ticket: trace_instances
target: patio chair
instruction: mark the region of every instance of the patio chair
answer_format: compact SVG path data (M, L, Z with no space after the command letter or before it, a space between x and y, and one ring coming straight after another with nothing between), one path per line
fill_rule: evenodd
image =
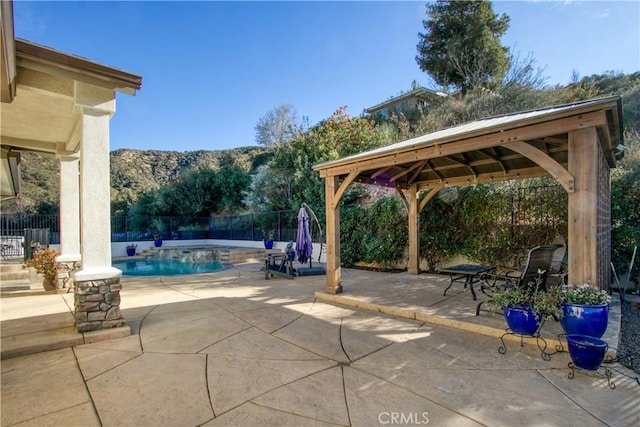
M552 242L552 245L558 245L557 249L553 252L552 260L547 275L546 285L563 285L567 284L568 268L568 252L565 238L559 237Z
M480 289L484 294L489 296L489 302L491 295L491 289L497 286L510 287L515 287L526 286L540 277L542 281L540 286L542 290L546 289L546 281L555 251L559 249L559 245L547 245L543 246L536 246L529 250L525 266L522 271L510 270L501 275L488 273L484 274L481 278L482 282ZM477 306L475 315L479 315L480 307L486 301L481 301ZM538 271L544 272L539 275Z

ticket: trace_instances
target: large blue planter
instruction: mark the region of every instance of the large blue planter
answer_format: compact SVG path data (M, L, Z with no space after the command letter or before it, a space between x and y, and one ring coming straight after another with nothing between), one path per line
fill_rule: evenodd
M608 322L608 304L604 304L596 305L562 304L563 316L560 320L562 326L566 334L576 334L590 336L598 338L602 337L607 328Z
M266 250L267 249L272 249L274 244L274 241L272 240L265 240L263 242Z
M535 335L539 328L541 323L541 318L540 314L533 311L531 307L526 307L508 306L504 308L504 315L508 326L511 330L514 333L522 335Z
M590 336L577 334L570 334L566 337L567 339L569 352L571 359L576 367L587 370L597 370L604 359L608 346L608 344L602 339Z

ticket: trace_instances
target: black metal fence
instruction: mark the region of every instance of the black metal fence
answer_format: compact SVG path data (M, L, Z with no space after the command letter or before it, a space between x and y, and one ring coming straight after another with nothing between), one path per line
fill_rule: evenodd
M279 241L295 240L297 231L297 211L290 210L236 215L226 215L207 217L130 217L122 215L111 216L111 242L127 242L153 240L158 237L164 240L181 240L218 239L260 241L267 238ZM26 239L34 240L30 236L30 229L49 229L48 240L41 236L39 240L48 244L60 244L58 215L35 215L1 214L0 241L2 242L3 256L19 256L23 254ZM313 237L318 239L318 232L313 232ZM324 209L320 221L324 221Z

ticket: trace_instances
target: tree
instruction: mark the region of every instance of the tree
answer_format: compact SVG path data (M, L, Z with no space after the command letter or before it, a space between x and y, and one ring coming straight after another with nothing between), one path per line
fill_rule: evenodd
M301 129L298 119L297 113L292 105L286 104L282 104L267 112L259 121L255 127L257 143L266 146L274 146L291 140Z
M509 17L504 14L498 16L493 11L491 2L484 0L479 1L444 1L427 5L428 20L422 20L426 33L419 33L418 53L416 60L421 70L429 73L436 83L445 86L455 86L464 94L471 88L490 88L501 80L509 66L508 49L500 44L500 38L509 27Z

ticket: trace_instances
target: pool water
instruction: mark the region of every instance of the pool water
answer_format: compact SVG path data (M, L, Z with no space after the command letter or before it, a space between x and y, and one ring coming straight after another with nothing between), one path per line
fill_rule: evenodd
M172 260L152 259L146 260L130 260L113 262L113 267L120 269L125 276L144 276L167 275L182 275L214 272L224 270L227 266L218 261L200 262L184 262Z

